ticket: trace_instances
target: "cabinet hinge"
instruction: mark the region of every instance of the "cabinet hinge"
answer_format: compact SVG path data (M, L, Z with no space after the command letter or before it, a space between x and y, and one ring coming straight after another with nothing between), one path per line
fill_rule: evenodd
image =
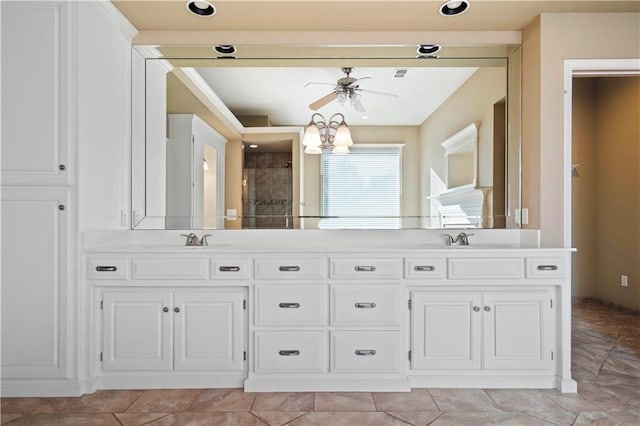
M408 301L408 309L411 310L412 308L412 301L410 298Z
M100 362L103 362L103 352L100 352Z
M103 302L101 299L100 304L100 309L103 310Z
M243 360L246 361L247 359L247 355L246 351L243 351Z
M551 351L551 360L554 360L554 353L555 352Z
M243 310L246 310L247 308L247 301L245 300L243 300Z
M550 308L553 308L553 299L550 299Z
M410 349L408 352L408 360L411 361L412 359L412 352Z

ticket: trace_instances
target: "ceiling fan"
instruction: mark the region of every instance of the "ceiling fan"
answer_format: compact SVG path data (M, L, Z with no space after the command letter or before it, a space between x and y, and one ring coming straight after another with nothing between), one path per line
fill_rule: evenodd
M341 67L346 76L338 79L337 83L328 83L310 82L305 85L305 87L312 85L327 85L334 86L333 91L317 100L309 105L310 109L315 111L327 104L337 99L340 104L344 105L348 98L352 107L357 111L362 112L366 112L361 100L360 93L369 93L393 97L399 97L391 93L368 90L360 88L360 81L372 78L368 77L355 78L350 76L353 69L352 67Z

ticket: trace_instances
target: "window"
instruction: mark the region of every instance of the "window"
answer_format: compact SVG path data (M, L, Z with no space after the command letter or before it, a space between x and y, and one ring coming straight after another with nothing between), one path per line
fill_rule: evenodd
M351 152L346 155L335 155L329 151L323 152L321 162L322 184L322 211L325 218L320 221L319 228L324 229L357 229L362 228L397 229L401 228L401 145L382 147L351 147Z

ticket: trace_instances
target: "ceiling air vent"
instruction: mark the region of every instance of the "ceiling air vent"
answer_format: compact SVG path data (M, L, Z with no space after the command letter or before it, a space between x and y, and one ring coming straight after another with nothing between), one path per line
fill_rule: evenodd
M394 72L393 77L391 78L397 79L404 78L406 75L408 71L408 69L396 69Z

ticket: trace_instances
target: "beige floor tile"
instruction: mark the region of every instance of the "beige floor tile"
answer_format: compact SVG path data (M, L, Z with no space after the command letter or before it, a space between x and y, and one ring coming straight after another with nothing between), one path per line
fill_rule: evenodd
M118 413L114 414L120 423L124 426L140 426L169 415L171 413Z
M75 398L56 398L57 411L61 412L76 413L104 413L125 412L141 395L143 391L127 390L100 390L90 394Z
M298 418L287 425L294 426L405 426L409 424L384 412L318 412L310 413Z
M228 412L235 411L250 411L256 397L256 393L247 393L240 389L208 389L201 392L187 411L224 411Z
M264 426L267 425L251 413L245 412L178 412L152 422L147 424L150 426Z
M490 389L485 391L496 403L501 410L508 411L562 411L561 407L559 406L542 391L533 389Z
M0 424L5 424L16 419L20 418L25 416L25 414L13 413L15 414L9 414L1 413L0 416Z
M462 411L481 412L502 411L492 399L481 389L430 389L429 391L440 410L445 412Z
M56 398L42 398L26 397L24 398L2 398L0 409L1 413L28 413L32 414L39 413L53 413L58 412L59 408L56 404Z
M586 411L578 414L576 419L574 425L578 426L583 425L603 425L620 426L624 425L633 426L640 424L640 413L628 411Z
M388 414L403 421L415 426L427 426L442 414L442 412L434 411L389 411Z
M474 425L499 425L522 426L528 426L551 425L552 423L547 422L538 418L529 416L525 414L513 412L455 412L449 413L445 412L430 425L438 426L451 425L451 426Z
M314 411L314 393L299 393L279 392L277 393L258 393L252 408L253 411Z
M174 412L187 410L200 393L200 390L194 389L164 389L160 390L151 390L143 391L139 398L125 411L130 412L149 412L153 413L162 412Z
M632 354L612 351L609 355L607 359L602 367L602 371L612 372L636 377L640 377L640 358Z
M251 413L270 426L281 426L286 424L297 418L307 414L307 412L301 411L263 411L257 412L253 411Z
M372 394L378 411L440 411L438 407L433 400L428 390L416 388L408 392L379 392Z
M12 426L35 425L58 426L120 426L120 424L113 414L80 414L58 413L43 413L25 416L8 423Z
M315 394L315 400L314 411L376 411L376 407L371 393L365 392L319 392Z
M584 382L578 384L578 394L561 393L556 390L544 390L543 392L559 406L564 410L571 412L589 411L615 409L625 408L624 403L618 398L605 391L602 387L592 383Z
M572 425L577 415L577 412L561 411L538 411L532 412L528 411L524 411L524 413L530 416L555 425L562 426L567 426Z

